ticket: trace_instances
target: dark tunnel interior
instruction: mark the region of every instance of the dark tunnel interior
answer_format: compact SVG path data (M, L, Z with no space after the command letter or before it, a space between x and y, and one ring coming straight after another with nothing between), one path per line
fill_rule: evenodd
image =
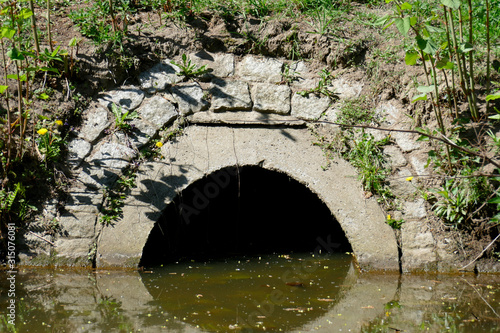
M245 166L222 169L190 185L168 205L152 230L144 248L140 267L150 267L179 261L190 260L203 261L238 256L247 256L272 253L312 252L340 252L351 251L351 247L342 229L327 207L318 196L302 184L283 173L268 170L254 166Z

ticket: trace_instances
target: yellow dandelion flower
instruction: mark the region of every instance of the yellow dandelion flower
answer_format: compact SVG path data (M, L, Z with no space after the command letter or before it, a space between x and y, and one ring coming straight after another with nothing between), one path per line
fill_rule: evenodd
M387 216L387 220L391 220L391 216L389 213Z
M409 177L408 178L407 176L406 181L413 181L411 180L415 177L411 176Z
M42 128L40 129L36 132L40 135L44 135L49 131L45 128Z
M156 144L157 147L160 148L164 145L163 144L161 141L158 141Z
M58 126L62 126L63 124L64 123L60 120L56 120L55 122Z

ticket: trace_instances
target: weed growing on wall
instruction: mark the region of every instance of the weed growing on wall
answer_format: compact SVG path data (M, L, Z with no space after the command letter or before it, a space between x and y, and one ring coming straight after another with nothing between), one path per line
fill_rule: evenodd
M481 142L481 137L492 124L483 123L485 119L496 119L496 115L490 116L496 109L490 102L496 99L496 93L491 91L491 83L492 53L498 55L498 47L492 47L498 40L498 25L493 26L491 21L498 21L498 17L491 14L498 11L500 2L494 0L476 1L442 0L438 3L424 0L407 2L387 0L393 4L393 13L380 18L375 23L386 29L394 25L403 37L412 41L406 51L403 61L409 66L420 66L425 76L426 82L417 86L413 102L419 104L429 100L438 125L434 128L426 124L416 130L424 134L420 140L427 140L429 135L443 139L432 143L434 149L430 150L427 167L442 177L442 186L424 193L424 198L430 202L433 212L446 223L457 228L468 228L491 216L496 216L494 212L498 189L497 177L492 177L482 171L485 164L484 155L487 149ZM475 138L467 137L467 128L475 128ZM465 100L467 108L466 112L458 110ZM486 94L486 99L479 99L479 93ZM493 217L492 222L498 221Z

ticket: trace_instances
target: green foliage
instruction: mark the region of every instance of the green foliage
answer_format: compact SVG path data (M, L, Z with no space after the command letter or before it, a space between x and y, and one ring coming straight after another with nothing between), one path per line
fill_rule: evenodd
M126 170L123 174L117 181L115 185L111 188L106 188L104 191L104 200L105 204L101 210L100 223L106 226L112 226L122 215L123 211L124 201L127 196L126 192L131 188L135 186L136 175L134 170Z
M39 116L42 121L38 126L38 136L35 140L38 146L38 150L41 155L40 158L45 161L45 165L56 163L60 162L62 155L63 148L67 143L63 137L62 138L58 127L62 126L62 121L51 121L49 122L47 117Z
M9 321L10 319L5 314L1 314L3 315L0 315L0 328L2 332L11 333L16 333L20 331L17 329L15 324L11 324Z
M369 124L374 121L375 114L373 106L367 101L366 96L361 96L361 97L354 99L344 101L340 109L340 113L338 114L337 121L338 123L348 125L354 125Z
M298 81L300 77L300 73L296 72L292 70L289 64L284 64L283 69L281 82L278 83L281 84L291 84L296 81ZM295 62L294 65L296 64Z
M500 195L498 191L497 189L496 196L488 201L489 205L490 204L496 205L496 211L495 215L491 218L491 222L493 222L499 224L500 224ZM500 178L496 180L499 181L500 179Z
M450 148L449 154L453 168L449 170L449 164L444 149L434 150L429 151L428 167L432 162L432 166L437 173L444 173L451 176L444 181L443 187L432 189L430 194L424 199L434 202L432 208L436 215L441 218L444 222L457 227L473 217L473 213L477 211L483 204L491 191L491 184L487 177L479 176L475 175L481 166L480 161L477 157L473 157L456 148ZM465 145L463 141L456 139L460 144Z
M365 191L369 191L375 194L379 194L385 197L390 197L392 196L386 182L386 178L390 173L390 169L387 163L386 158L381 147L389 143L390 138L389 136L382 140L376 141L372 135L368 134L363 131L360 137L354 140L354 144L348 152L343 155L345 159L349 161L359 172L358 179L361 181Z
M123 41L128 29L127 24L129 17L135 10L132 0L113 0L113 7L110 7L110 0L95 0L90 8L83 8L71 11L69 18L79 27L81 34L93 40L96 45L100 45L109 42L116 47L123 51ZM121 19L121 27L119 24L118 19ZM117 18L116 13L119 14Z
M323 35L329 35L332 29L332 24L336 17L332 14L335 12L332 12L323 7L320 7L315 10L310 12L311 18L312 16L312 21L306 21L315 31L308 31L308 33L318 34Z
M192 62L190 58L189 60L186 54L182 54L182 64L179 64L172 60L171 63L177 66L181 70L176 75L183 76L185 80L197 78L201 77L206 74L210 72L211 70L206 68L206 64L200 67L193 63Z
M115 126L116 130L122 131L125 132L129 132L133 129L132 128L128 121L138 118L139 116L137 112L123 109L122 107L113 103L111 106L111 110L115 118Z
M319 72L320 77L317 86L308 90L302 91L296 93L302 96L307 96L312 93L318 95L323 95L329 97L332 101L338 99L338 96L333 91L329 89L331 86L331 82L333 77L330 71L329 72L326 68Z
M388 216L386 222L386 223L394 229L400 229L404 222L404 219L401 219L397 220L393 218L389 215Z
M22 182L17 182L12 190L4 186L0 191L0 217L2 218L2 222L6 223L10 220L18 220L23 221L28 215L31 211L36 211L36 207L32 206L26 199L26 189Z
M248 8L248 13L257 17L263 17L268 16L271 12L271 0L248 0L249 10Z

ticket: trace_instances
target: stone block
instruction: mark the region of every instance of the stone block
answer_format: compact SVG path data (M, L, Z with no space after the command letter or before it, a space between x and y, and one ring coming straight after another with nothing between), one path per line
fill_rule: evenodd
M397 172L391 177L389 181L390 187L393 193L398 197L403 199L408 197L414 194L417 190L415 186L410 182L406 180L409 177L413 176L409 169L405 168Z
M177 66L170 63L170 60L167 60L152 67L150 70L140 73L138 77L140 84L141 89L146 91L151 94L152 94L158 91L163 91L170 85L175 84L182 81L182 77L176 74L181 71Z
M330 98L323 96L317 96L313 94L308 94L307 96L303 96L298 94L293 94L291 102L291 115L301 119L310 120L315 120L319 119L322 114L326 111L330 104Z
M251 110L252 106L248 84L242 81L234 81L218 79L214 79L210 88L210 92L212 95L212 109L215 111L227 111L235 110L240 111Z
M424 155L426 156L422 156L414 155L410 156L410 162L414 169L417 175L422 176L422 175L426 175L430 173L425 167L427 163L427 154Z
M253 86L251 90L251 95L253 102L253 107L254 111L268 112L280 114L290 114L290 103L291 89L286 85L281 85L262 83L258 83Z
M435 249L435 241L433 236L426 226L425 222L419 221L414 221L410 220L405 222L402 226L401 231L401 235L402 239L401 243L402 251L402 268L404 272L421 271L436 270L438 261Z
M403 154L399 148L395 146L385 146L383 149L384 154L385 154L389 157L392 167L395 168L403 167L407 165L407 161Z
M143 91L135 87L125 87L117 90L110 91L100 96L99 102L102 106L107 108L111 110L112 103L126 110L133 110L140 106L145 96Z
M334 91L339 97L341 99L351 99L358 98L360 95L364 85L363 83L355 83L349 82L342 78L340 78L333 81L332 84Z
M94 244L93 238L81 238L75 239L59 238L55 243L57 252L55 258L55 265L80 266L90 266L89 254Z
M249 81L262 82L275 83L280 82L282 77L282 73L283 63L277 60L269 58L261 58L250 55L244 57L241 62L237 64L236 69L236 74L241 78Z
M88 154L90 153L92 146L90 143L83 139L76 138L70 141L68 145L68 156L67 158L68 164L72 166L72 168L77 168Z
M420 143L415 140L417 139L414 134L410 133L398 132L391 132L391 134L394 138L397 144L401 149L403 152L407 153L420 148Z
M81 213L77 215L69 215L61 216L59 222L60 229L59 234L64 237L75 238L91 238L95 236L95 226L97 218L97 214Z
M156 95L151 98L145 100L142 106L137 111L141 119L152 125L155 130L159 129L173 121L177 116L177 112L174 106L165 98L159 95Z
M425 203L424 199L418 199L418 200L411 202L405 202L403 205L403 209L405 216L405 218L425 218L427 214L426 208L425 207Z
M82 128L80 132L80 136L89 142L94 142L102 133L105 129L109 127L111 123L108 118L108 111L101 107L91 109L86 112L86 119L83 124Z
M187 115L208 109L209 104L204 98L204 93L201 87L198 83L189 83L185 84L180 84L172 87L171 92L178 105L179 113L182 115Z
M151 138L156 134L157 130L156 126L152 126L151 124L144 120L140 119L135 119L130 122L133 127L134 127L134 131L128 136L131 142L137 149L141 148L149 142Z
M189 56L192 62L199 66L206 65L206 68L211 70L210 75L221 78L231 76L234 74L235 63L234 54L212 53L202 50Z
M127 166L130 160L136 156L136 152L131 148L121 144L110 142L105 142L98 147L97 146L97 151L92 157L90 161L93 165L98 166L104 168L116 170L120 170Z

